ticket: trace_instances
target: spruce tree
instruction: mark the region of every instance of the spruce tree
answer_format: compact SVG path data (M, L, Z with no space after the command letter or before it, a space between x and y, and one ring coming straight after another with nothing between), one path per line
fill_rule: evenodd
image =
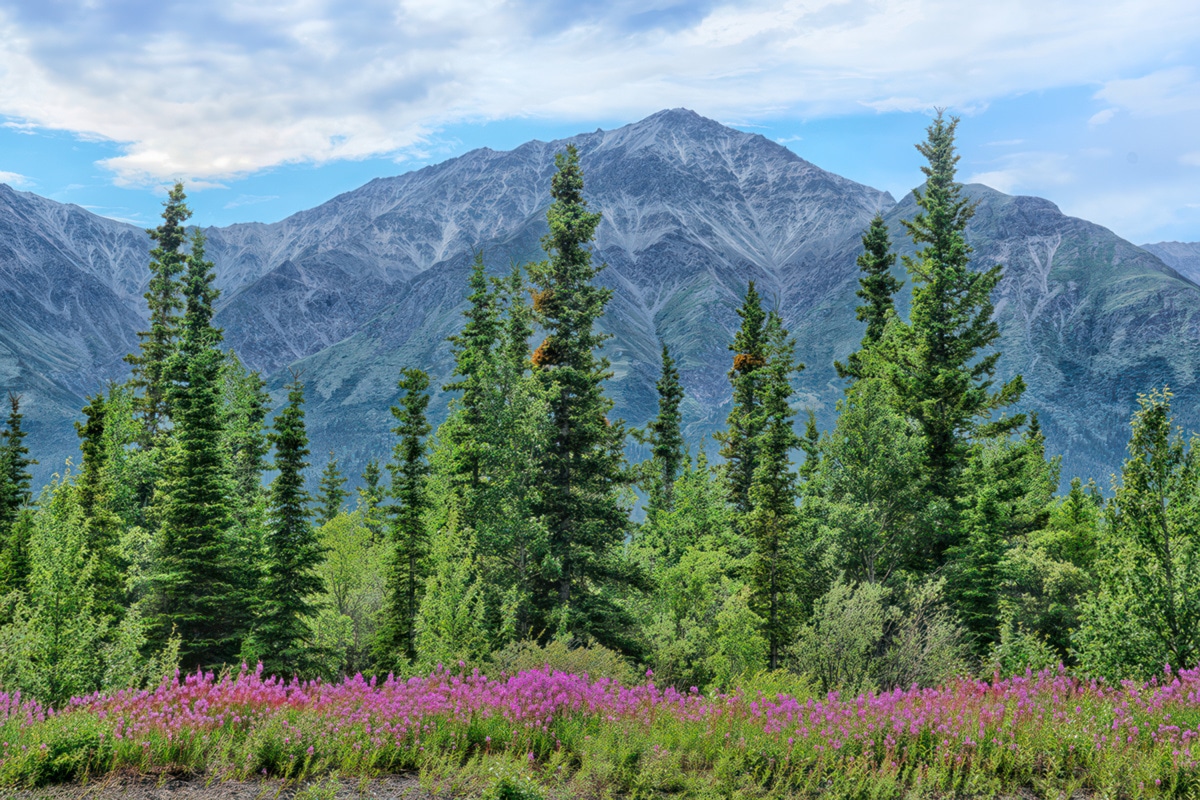
M552 441L541 459L538 514L545 522L549 537L549 557L556 569L545 574L545 584L539 592L545 637L559 636L583 643L591 637L610 647L631 652L636 646L629 634L633 619L613 601L611 590L627 582L620 551L629 520L618 493L628 482L623 458L624 424L609 418L613 403L604 395L603 382L612 375L608 360L594 353L608 337L596 328L613 291L594 283L603 266L592 265L591 245L601 214L590 212L583 196L583 177L576 148L570 146L557 156L551 191L553 201L547 213L550 233L541 240L549 259L530 266L535 311L546 336L531 358L549 396Z
M391 555L387 569L383 612L375 648L376 663L384 669L392 669L416 657L416 624L428 572L429 537L424 517L428 508L428 489L427 436L431 429L426 419L426 411L430 401L428 376L422 369L404 369L398 386L404 392L399 405L390 409L398 424L393 430L398 438L389 467L391 474L391 496L396 502L391 508Z
M89 591L97 613L117 620L122 615L124 595L122 570L118 558L120 519L112 510L106 432L108 409L104 394L99 394L90 398L82 410L85 417L84 423L75 423L81 442L82 461L76 488L80 510L83 518L85 551L93 563L89 577L91 584Z
M789 403L793 393L790 378L804 366L796 362L794 353L795 343L791 340L778 315L771 312L764 327L766 362L759 371L762 381L758 388L759 407L755 447L756 461L749 496L752 507L745 527L752 544L750 568L751 607L763 621L763 635L768 645L768 668L774 670L780 666L783 651L798 620L797 586L800 551L796 537L797 474L792 467L790 452L801 444L793 429L794 412Z
M32 520L23 511L30 503L32 478L28 468L38 462L29 458L29 448L23 443L27 434L22 427L23 415L20 410L20 395L9 392L10 412L4 429L0 433L0 506L0 587L8 591L25 588L30 573L29 546Z
M765 326L767 315L762 309L760 296L751 280L742 306L737 312L743 323L729 348L734 352L733 365L728 375L733 388L733 404L727 420L728 429L717 436L722 445L720 454L725 460L724 472L731 504L739 514L748 514L752 507L749 492L757 462L756 450L762 417L760 413L762 376L760 372L767 363L767 337Z
M269 408L269 399L264 380L258 372L248 369L232 350L226 353L222 368L223 402L225 413L223 441L226 457L229 463L237 505L235 516L245 525L247 516L263 497L262 480L270 447L265 423Z
M357 508L370 535L372 544L382 543L386 527L386 511L382 505L387 491L381 483L381 470L378 460L372 459L367 462L362 475L362 483L357 492Z
M310 620L316 612L315 598L324 590L323 581L318 573L324 554L310 519L309 496L304 487L304 472L309 465L305 457L309 454L304 411L304 386L298 375L287 385L288 401L275 418L270 438L275 450L274 469L278 472L268 490L268 526L265 544L266 554L252 644L252 654L261 659L267 672L282 675L312 675L319 655L313 645Z
M174 633L181 638L181 665L188 669L233 663L246 630L248 611L237 600L235 568L227 539L232 522L229 498L231 484L222 446L223 424L220 377L223 354L217 349L223 334L211 324L218 290L213 285L212 263L205 260L203 235L196 230L183 284L186 303L177 350L165 366L162 375L167 392L163 398L173 409L173 441L163 465L164 476L159 488L161 506L157 569L153 579L154 641L164 643Z
M918 250L915 256L903 258L913 286L910 322L901 332L890 372L902 410L918 421L925 435L929 486L934 493L951 499L957 492L959 474L966 462L970 439L1010 432L1025 422L1021 414L988 423L989 415L1017 401L1025 388L1019 375L994 392L992 387L999 351L985 352L1000 336L991 296L1002 276L1002 266L976 272L969 267L971 249L963 234L976 206L962 196L962 186L954 180L958 158L953 141L958 118L945 119L940 111L928 130L928 139L916 147L928 161L924 190L914 190L920 213L903 223Z
M648 517L652 517L660 511L671 511L675 484L687 457L681 427L681 406L684 394L678 371L665 343L662 350L662 372L656 387L659 405L657 415L649 424L643 438L651 447L651 459L648 465L649 492Z
M865 303L856 308L856 319L868 323L860 349L867 350L882 338L888 319L894 312L894 296L903 285L902 281L892 276L890 271L896 260L896 255L892 252L887 227L881 214L877 214L872 220L868 229L862 236L863 253L858 256L857 263L861 271L860 288L856 293ZM858 378L862 376L862 366L859 353L852 353L845 364L835 361L835 367L840 377Z
M184 224L191 215L181 183L176 182L164 204L163 223L157 228L146 231L157 246L151 250L151 277L145 297L149 310L150 330L137 333L141 341L140 353L127 355L125 360L133 366L133 385L139 392L136 403L136 411L144 425L143 447L152 447L170 416L168 365L174 353L180 322L177 313L182 307L180 276L188 266L188 255L180 250L188 239Z
M342 512L344 500L351 494L345 489L346 479L340 472L334 451L331 450L326 467L321 476L317 501L317 522L319 526L327 523Z

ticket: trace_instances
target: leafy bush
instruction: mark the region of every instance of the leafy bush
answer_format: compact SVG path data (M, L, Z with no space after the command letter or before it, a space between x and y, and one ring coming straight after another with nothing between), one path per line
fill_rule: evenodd
M561 641L552 641L544 647L528 640L510 644L490 656L493 672L514 675L520 672L549 666L553 670L577 674L585 674L593 679L610 678L628 686L635 681L635 670L620 654L599 645L571 648Z

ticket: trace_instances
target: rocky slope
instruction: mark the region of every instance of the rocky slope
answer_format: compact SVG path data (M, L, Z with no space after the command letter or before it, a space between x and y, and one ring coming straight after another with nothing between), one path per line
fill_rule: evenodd
M1166 264L1194 283L1200 284L1200 242L1181 242L1174 241L1140 245L1141 247L1157 256Z
M278 223L237 225L207 231L222 293L218 318L229 344L279 388L290 368L301 370L309 386L309 423L317 462L333 447L352 470L390 450L390 406L402 366L428 367L438 381L449 373L447 337L461 322L467 265L477 247L497 274L516 262L540 258L554 157L569 141L580 149L589 203L603 214L595 255L609 265L600 279L615 292L603 325L615 336L605 348L617 375L610 389L627 421L641 425L653 412L660 339L676 352L688 396L685 419L693 443L720 427L728 410L727 345L737 322L734 310L751 278L786 318L808 368L798 378L799 405L815 408L823 425L831 424L841 388L830 363L853 349L862 332L854 317L859 234L876 211L885 212L898 250L910 252L898 221L913 212L911 195L902 200L824 171L761 136L735 131L687 111L674 109L619 129L499 152L483 149L417 172L378 180ZM1177 391L1184 424L1196 425L1200 288L1155 256L1090 223L1064 216L1049 201L969 187L980 207L969 231L979 264L1003 263L1007 269L997 297L1005 376L1020 371L1031 386L1023 406L1039 411L1053 450L1064 455L1065 473L1104 476L1118 466L1136 393L1167 381ZM148 244L143 232L77 209L0 188L0 386L27 394L45 471L73 447L70 423L83 395L124 372L120 356L136 344Z

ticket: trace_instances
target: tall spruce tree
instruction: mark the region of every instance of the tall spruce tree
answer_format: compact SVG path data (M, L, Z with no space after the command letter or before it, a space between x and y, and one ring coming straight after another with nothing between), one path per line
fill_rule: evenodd
M225 413L223 442L226 456L229 463L237 505L235 515L244 526L247 518L263 496L262 480L270 447L265 423L269 408L269 399L264 380L258 372L248 369L232 350L226 353L222 368L223 402Z
M763 621L763 635L768 645L768 668L774 670L780 666L783 651L799 619L798 587L800 550L796 537L797 476L791 462L791 451L801 444L793 429L794 412L789 402L793 394L791 377L804 367L795 360L795 346L778 315L771 311L764 326L766 362L758 372L763 379L758 388L760 401L757 440L755 444L756 462L748 497L752 506L745 528L752 544L750 568L751 607Z
M187 205L182 183L176 182L164 203L163 222L158 228L146 231L157 246L151 250L150 279L145 297L149 310L150 330L137 333L141 341L140 353L127 355L125 360L133 366L133 385L139 391L135 408L144 425L143 447L153 447L170 414L169 381L168 370L175 348L180 323L178 312L182 307L180 276L187 268L188 256L181 249L188 239L184 224L192 213Z
M393 430L398 438L388 469L391 473L391 496L396 502L391 508L391 553L386 573L382 618L375 645L375 661L382 669L392 669L417 658L416 637L417 619L428 573L429 538L425 517L429 505L428 490L427 436L431 429L425 415L430 401L428 376L423 370L408 368L403 371L398 386L404 392L399 405L390 409L398 424Z
M992 387L999 351L985 352L999 336L991 295L1002 277L1002 266L976 272L969 267L971 249L963 234L976 206L962 195L962 186L954 180L958 158L953 142L958 118L946 120L941 110L928 129L928 139L916 147L928 161L924 190L914 190L920 213L903 223L914 244L921 247L914 256L903 258L913 286L910 322L901 332L890 371L901 408L920 423L926 442L929 487L937 495L952 499L958 491L958 477L967 460L970 439L1007 433L1024 424L1024 414L989 422L990 414L1017 402L1025 387L1019 375L994 392Z
M158 539L157 571L153 579L155 600L154 639L164 643L174 632L181 638L181 664L188 669L233 663L246 628L248 610L237 604L233 563L226 538L232 522L229 498L231 485L221 442L223 431L220 374L223 355L218 351L222 332L211 324L218 290L213 285L212 263L205 260L203 235L196 230L183 284L186 304L177 350L165 366L162 378L170 380L163 400L173 407L173 443L166 456L160 488L161 528Z
M251 648L269 673L312 675L316 669L320 654L314 644L310 622L316 610L315 599L325 587L318 571L325 554L312 525L308 494L304 488L304 473L307 467L308 441L304 418L304 385L296 373L288 386L288 401L275 418L270 439L275 449L274 469L278 472L269 487L266 557Z
M859 350L867 350L882 338L888 319L894 312L894 296L904 284L889 272L896 262L896 254L892 252L887 226L881 214L876 214L862 238L863 251L856 260L861 272L860 287L856 294L866 302L856 308L856 318L868 324ZM863 365L857 351L848 357L846 364L835 362L835 367L840 377L858 378L862 376Z
M752 506L749 492L757 462L756 451L762 418L760 411L761 399L762 370L767 364L767 336L765 326L767 315L764 311L755 284L751 280L742 306L736 311L743 321L729 348L734 354L732 367L728 374L733 390L732 408L728 416L727 430L717 436L722 445L720 452L725 461L724 471L730 502L739 514L748 514Z
M331 449L327 464L320 481L317 502L317 525L324 525L342 512L344 502L350 493L345 489L346 479L339 470L335 453Z
M541 241L549 259L530 266L535 311L546 336L531 358L548 393L553 438L541 460L538 514L548 527L550 558L556 569L545 571L545 584L539 592L545 637L558 636L582 643L594 638L607 646L626 651L637 649L630 632L633 620L612 598L611 589L629 578L619 554L629 520L618 491L628 484L623 455L624 424L609 418L613 403L604 395L603 382L611 376L608 360L595 353L607 338L596 326L613 292L594 283L603 266L593 265L590 244L602 216L589 210L583 195L583 177L577 150L571 145L556 157L557 170L551 184L552 203L547 214L550 232Z

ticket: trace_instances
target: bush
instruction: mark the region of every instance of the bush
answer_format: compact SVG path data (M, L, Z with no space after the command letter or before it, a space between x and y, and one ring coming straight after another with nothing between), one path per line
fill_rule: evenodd
M571 648L561 641L553 641L545 646L529 641L512 642L489 656L493 674L505 673L510 675L527 670L539 669L548 666L553 670L576 674L586 674L593 679L609 678L628 685L636 680L635 670L619 653L595 644L585 647Z

